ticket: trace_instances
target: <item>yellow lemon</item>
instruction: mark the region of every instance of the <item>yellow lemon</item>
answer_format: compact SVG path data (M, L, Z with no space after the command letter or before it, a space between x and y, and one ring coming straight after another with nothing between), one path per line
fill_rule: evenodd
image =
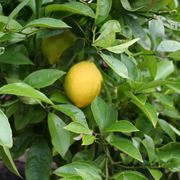
M75 42L75 38L73 34L69 31L65 31L64 33L53 36L48 37L43 39L42 42L42 51L44 55L48 60L49 63L52 64L56 63L59 59L63 52L68 48Z
M103 80L103 78L100 72L94 63L89 61L80 61L82 62L76 64L71 67L67 74L65 78L64 87L67 95L72 102L77 106L81 108L82 107L84 107L88 105L92 102L95 97L99 95L101 89L101 85Z

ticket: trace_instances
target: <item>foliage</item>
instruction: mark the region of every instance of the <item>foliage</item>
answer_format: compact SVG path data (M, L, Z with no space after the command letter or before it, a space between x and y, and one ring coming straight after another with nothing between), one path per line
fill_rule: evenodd
M1 0L0 13L0 66L1 72L0 103L0 154L1 158L10 171L20 176L13 160L17 160L23 156L25 160L25 174L27 180L46 179L78 180L125 179L131 180L160 179L178 179L178 173L180 169L180 86L180 21L180 3L176 0L99 0L95 1L71 0L16 0L12 1ZM83 60L91 60L96 64L103 76L103 86L100 96L95 98L91 105L81 109L72 104L67 98L63 88L65 74L72 65ZM63 47L63 42L60 48L66 49L59 58L58 62L50 65L42 50L41 45L44 38L64 33L70 30L74 35L76 40L71 47Z

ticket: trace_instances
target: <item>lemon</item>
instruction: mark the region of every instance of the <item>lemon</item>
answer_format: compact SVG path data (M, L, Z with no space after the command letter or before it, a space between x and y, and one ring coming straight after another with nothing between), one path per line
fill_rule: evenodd
M69 31L64 31L66 32L57 35L48 37L43 39L42 42L42 51L44 55L48 60L49 63L52 64L56 63L59 59L63 52L68 48L75 42L75 38L73 34Z
M66 94L71 101L77 106L81 108L86 106L90 104L93 100L95 97L99 95L101 89L101 85L103 80L103 78L100 72L94 63L89 61L80 61L82 62L76 64L71 67L67 74L65 78L64 85L65 90Z

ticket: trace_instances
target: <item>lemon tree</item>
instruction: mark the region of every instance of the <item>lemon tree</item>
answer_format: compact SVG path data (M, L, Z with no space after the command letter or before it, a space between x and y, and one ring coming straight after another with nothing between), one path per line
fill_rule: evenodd
M23 0L6 1L0 0L0 125L0 164L7 167L15 176L29 180L47 180L51 179L74 180L148 180L178 180L180 169L180 84L180 4L178 0L90 0L41 0L37 1ZM7 177L1 170L0 179ZM12 179L10 176L5 179Z

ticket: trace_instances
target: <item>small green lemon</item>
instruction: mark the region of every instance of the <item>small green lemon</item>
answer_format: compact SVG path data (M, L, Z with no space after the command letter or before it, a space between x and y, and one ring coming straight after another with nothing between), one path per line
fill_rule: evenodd
M98 96L100 92L103 79L103 78L100 72L94 63L89 61L80 61L82 62L76 64L71 67L66 76L65 79L64 85L65 91L69 99L77 106L81 108L86 106L90 104L96 96Z
M42 51L44 55L48 60L49 63L52 64L56 63L65 50L71 46L72 46L75 41L75 36L69 31L64 31L66 32L57 35L48 37L43 39L42 42Z

